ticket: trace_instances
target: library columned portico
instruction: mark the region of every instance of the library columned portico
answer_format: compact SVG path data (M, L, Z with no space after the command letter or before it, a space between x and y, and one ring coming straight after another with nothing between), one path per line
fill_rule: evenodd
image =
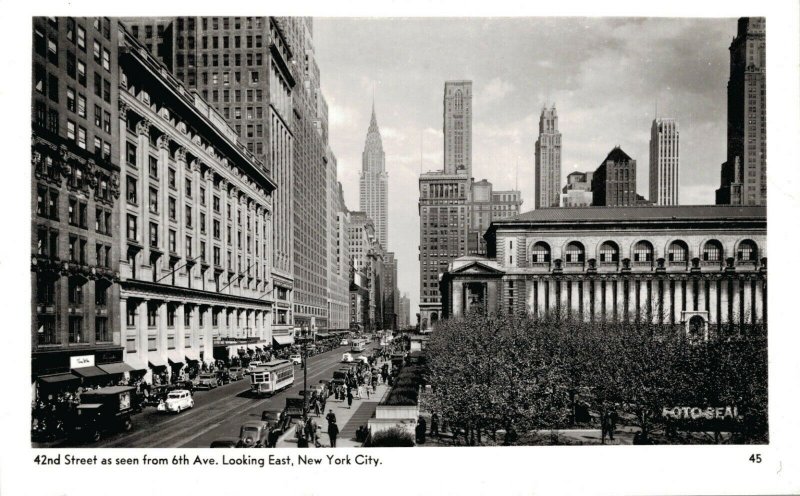
M486 233L489 257L464 257L454 260L441 280L444 318L459 317L477 304L491 312L503 311L524 312L540 317L546 314L573 315L590 321L635 319L665 324L683 324L690 321L711 329L719 326L764 323L767 319L767 285L766 213L764 207L681 206L675 207L565 208L536 210L511 219L496 221Z

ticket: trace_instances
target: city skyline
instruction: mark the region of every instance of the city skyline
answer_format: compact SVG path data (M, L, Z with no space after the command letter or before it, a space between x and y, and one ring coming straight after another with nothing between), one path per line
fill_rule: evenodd
M473 115L472 176L477 180L485 178L501 189L511 189L516 181L515 163L519 160L519 184L523 199L522 212L533 209L534 146L541 107L546 102L555 103L559 111L559 129L563 136L561 186L568 173L593 171L611 148L618 144L638 162L637 192L648 194L649 138L656 101L660 112L681 122L681 204L714 204L714 190L719 187L719 164L726 159L726 88L729 75L729 45L736 32L736 19L573 18L455 19L378 19L316 18L315 23L316 56L323 73L336 70L338 77L323 79L322 86L329 103L331 145L337 150L340 177L348 206L357 205L364 122L368 122L372 104L368 97L374 85L376 105L383 109L381 131L390 176L389 197L399 198L416 186L420 172L443 169L441 88L446 80L473 80ZM404 202L389 203L390 236L399 261L399 289L410 293L413 315L419 303L417 244L419 228L417 216L408 215ZM347 56L349 46L363 46L360 58ZM618 69L612 72L605 70L611 64ZM513 67L502 61L515 60Z

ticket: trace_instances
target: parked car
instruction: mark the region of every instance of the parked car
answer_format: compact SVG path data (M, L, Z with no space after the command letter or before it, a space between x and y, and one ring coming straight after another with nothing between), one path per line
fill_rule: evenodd
M194 407L194 402L189 391L185 390L175 390L168 393L165 401L159 404L158 409L159 411L180 413L182 411Z
M103 432L116 430L129 431L132 427L131 417L132 409L132 395L135 388L127 386L111 386L81 393L80 403L77 407L77 413L71 434L78 438L88 439L96 442L100 440Z
M286 431L291 425L291 421L290 416L286 414L286 410L272 409L268 410L264 410L261 416L261 420L268 423L270 429L277 428L282 433Z
M298 417L298 418L303 416L304 400L302 397L294 397L290 398L286 398L285 409L284 409L286 416L290 418L294 417Z
M182 389L188 391L192 395L195 388L193 382L189 380L182 380L170 385L170 390Z
M210 448L236 448L237 446L238 440L234 439L223 439L219 440L216 440L211 443Z
M289 356L289 360L298 365L302 364L302 356L299 354L293 354Z
M248 421L241 425L239 439L237 447L251 448L254 447L266 447L268 438L269 428L268 423L263 421Z
M359 356L355 358L356 363L357 362L361 362L367 365L369 365L369 359L365 356Z
M230 367L228 370L229 375L232 381L240 380L244 378L244 371L241 367L235 366L234 367Z
M344 353L342 356L341 362L346 363L352 363L354 360L353 355L350 353Z
M347 346L349 345L349 341L346 339L344 339L340 341L339 345L342 346Z
M207 374L201 374L198 376L197 385L194 387L197 389L214 389L219 385L217 377L215 374L205 373Z
M225 370L218 370L216 374L218 382L219 385L223 385L227 384L231 382L231 378L229 372Z

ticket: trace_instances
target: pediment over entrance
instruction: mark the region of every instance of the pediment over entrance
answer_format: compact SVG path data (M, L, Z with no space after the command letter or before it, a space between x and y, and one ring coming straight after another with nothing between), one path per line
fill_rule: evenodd
M489 264L493 262L484 263L484 262L473 261L454 269L451 273L453 275L491 275L500 276L504 274L505 272Z

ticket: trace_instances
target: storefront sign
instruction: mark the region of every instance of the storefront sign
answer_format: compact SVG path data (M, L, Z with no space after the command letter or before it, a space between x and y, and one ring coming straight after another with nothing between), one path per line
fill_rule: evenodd
M737 406L703 407L675 406L677 407L662 407L662 416L667 419L684 420L731 420L739 418Z
M82 355L80 356L74 356L70 357L70 368L75 369L84 367L95 366L95 355Z

